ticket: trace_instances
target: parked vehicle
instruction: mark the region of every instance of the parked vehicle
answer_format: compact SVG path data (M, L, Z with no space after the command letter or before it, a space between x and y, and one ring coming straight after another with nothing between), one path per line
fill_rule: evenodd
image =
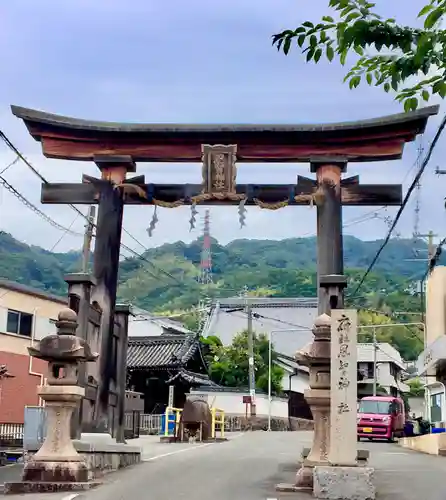
M384 439L390 442L394 442L395 438L404 436L405 416L405 411L402 399L390 396L371 396L362 398L359 404L357 418L357 436L359 441L362 437L370 440L377 439Z

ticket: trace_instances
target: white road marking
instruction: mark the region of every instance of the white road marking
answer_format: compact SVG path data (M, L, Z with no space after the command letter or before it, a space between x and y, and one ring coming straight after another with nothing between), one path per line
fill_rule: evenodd
M81 494L77 493L73 493L75 494L71 494L66 496L61 499L63 500L72 500Z
M209 443L205 443L193 446L194 447L183 448L179 450L177 450L152 457L142 459L143 462L152 461L162 458L180 453L186 452L213 445L219 444L220 443L211 442ZM231 437L231 439L227 442L231 442L234 439L236 439L243 436L246 433L240 433ZM69 500L67 499L62 499L65 500Z
M209 446L217 444L215 443L203 443L205 444L198 445L193 447L180 449L181 450L177 450L163 454L148 458L141 460L144 462L148 461L152 461L169 456L185 452L190 451Z
M411 455L411 453L407 452L381 452L378 454L383 455ZM373 455L373 450L372 453Z

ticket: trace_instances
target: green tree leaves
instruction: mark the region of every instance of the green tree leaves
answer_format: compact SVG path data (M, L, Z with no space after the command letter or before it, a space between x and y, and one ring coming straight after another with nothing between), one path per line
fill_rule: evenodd
M219 345L216 343L210 346L210 352L208 356L210 373L211 379L217 384L230 387L248 387L249 381L248 344L248 335L247 331L243 331L235 336L231 345L227 346ZM256 377L256 387L261 390L267 392L268 388L268 370L269 342L267 337L263 334L258 335L254 334L254 362ZM272 387L272 394L282 394L282 379L285 372L281 367L274 365L271 373ZM273 360L276 359L277 354L273 351Z
M419 12L418 17L424 18L424 29L398 25L394 19L385 19L374 12L375 4L364 0L330 0L328 7L336 12L336 18L330 15L323 16L320 23L315 24L308 20L294 30L288 29L271 37L273 45L287 55L293 46L293 40L305 56L307 62L317 63L325 57L331 63L337 56L342 65L346 65L349 54L360 56L349 70L345 78L349 83L350 89L356 89L364 79L367 84L382 88L386 92L394 92L396 100L402 103L405 111L416 110L422 100L426 102L434 95L444 98L446 94L446 31L439 28L439 24L446 12L446 0L432 0ZM405 85L415 79L421 81L408 87ZM433 72L437 73L434 77L428 78Z

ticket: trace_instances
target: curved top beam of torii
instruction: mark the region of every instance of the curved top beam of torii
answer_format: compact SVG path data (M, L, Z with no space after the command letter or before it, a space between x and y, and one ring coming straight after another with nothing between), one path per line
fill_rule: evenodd
M106 155L130 155L134 161L161 162L200 162L202 158L202 144L237 144L237 162L311 162L313 157L328 156L342 156L348 162L361 162L391 160L401 158L405 143L414 140L417 135L424 132L428 118L438 113L439 106L424 107L413 112L390 115L386 117L341 123L296 125L264 124L135 124L92 121L61 116L12 105L12 113L24 121L31 135L42 144L43 154L50 158L93 161L95 156Z

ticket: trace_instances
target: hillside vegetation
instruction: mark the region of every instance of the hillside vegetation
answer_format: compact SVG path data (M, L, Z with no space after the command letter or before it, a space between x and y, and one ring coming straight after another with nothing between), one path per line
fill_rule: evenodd
M211 297L227 297L239 294L245 285L253 294L267 296L299 296L310 297L316 295L316 242L314 238L296 238L278 241L262 240L236 240L226 245L221 245L216 241L212 241L212 261L213 283L207 290ZM347 306L371 309L380 313L379 317L362 316L363 322L390 322L381 313L420 311L421 302L419 296L414 293L415 282L424 275L426 261L414 262L414 257L426 258L426 244L421 241L415 243L408 239L395 239L390 242L356 297L351 295L366 268L372 260L382 241L365 242L350 236L344 238L345 271L349 278L349 286L347 290ZM198 283L201 243L200 239L189 244L178 242L151 249L144 253L144 259L128 258L121 262L119 277L119 299L153 311L182 311L195 307L202 289ZM80 254L76 252L52 253L38 247L25 245L3 231L0 235L0 277L9 279L60 295L66 294L66 285L63 278L66 273L79 271ZM391 329L382 328L377 334L398 345L391 337ZM397 334L418 343L419 333ZM420 345L403 349L412 359ZM402 315L398 321L414 321L414 316Z

